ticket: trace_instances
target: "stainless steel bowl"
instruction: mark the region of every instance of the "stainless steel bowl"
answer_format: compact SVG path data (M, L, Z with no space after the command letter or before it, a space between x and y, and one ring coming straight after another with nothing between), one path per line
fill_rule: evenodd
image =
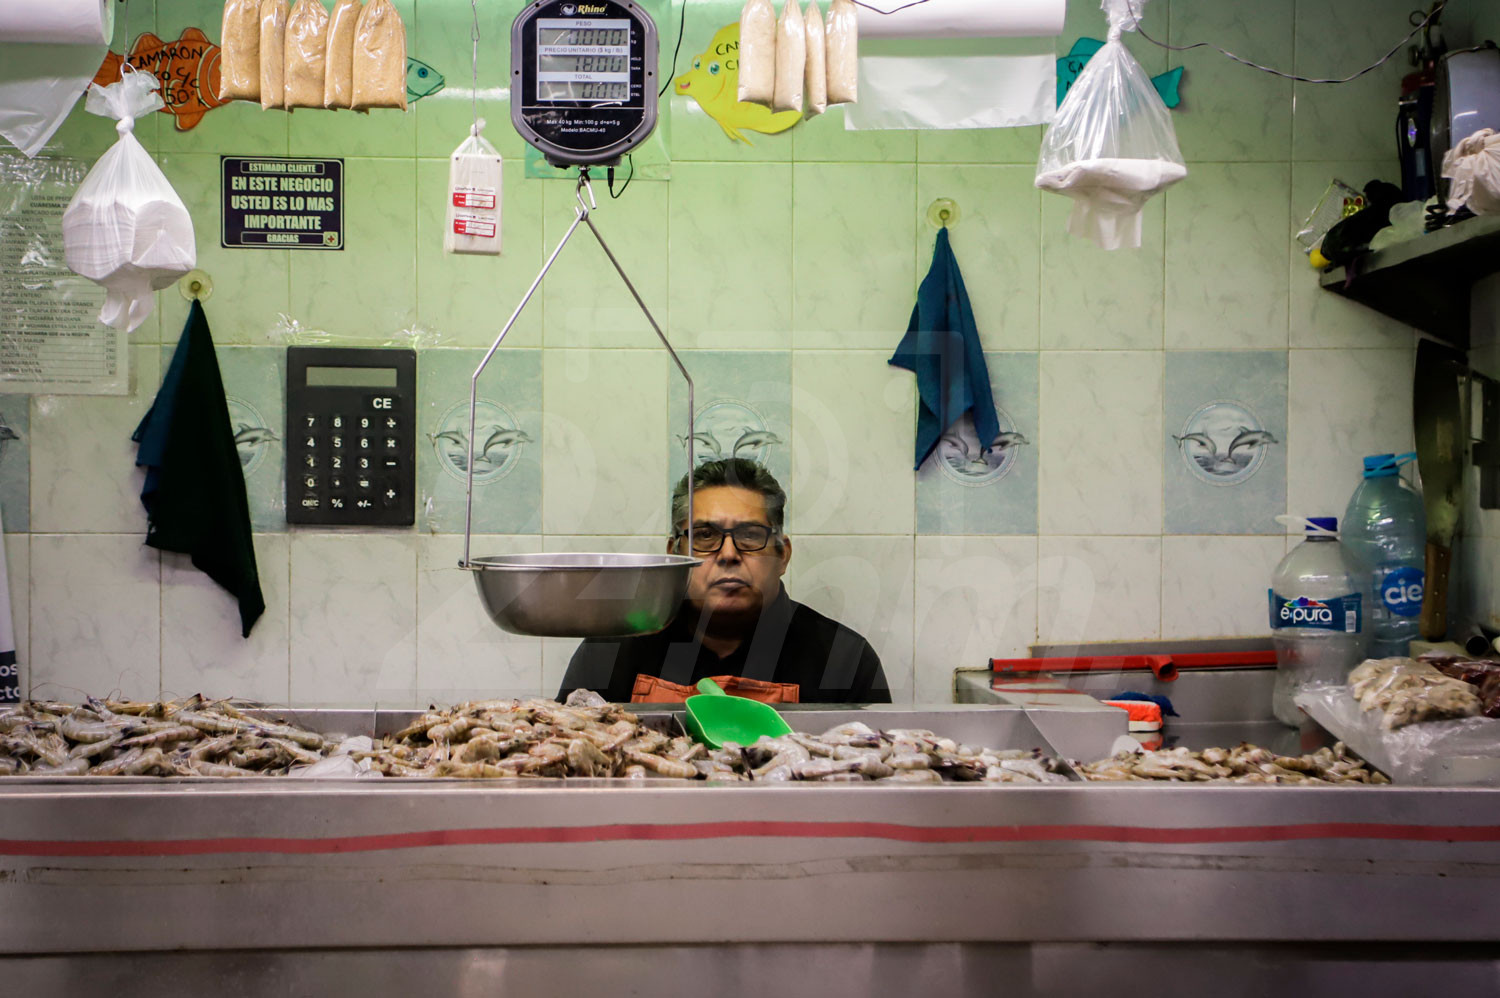
M674 555L591 553L536 553L472 558L466 567L473 572L480 597L491 619L504 630L521 635L563 637L621 637L659 632L671 622L686 593L689 576L698 559Z

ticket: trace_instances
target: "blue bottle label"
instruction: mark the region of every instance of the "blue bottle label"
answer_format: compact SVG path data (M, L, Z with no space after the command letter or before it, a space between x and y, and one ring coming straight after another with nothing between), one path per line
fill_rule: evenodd
M1273 630L1288 628L1318 629L1351 634L1359 633L1362 628L1362 596L1356 592L1339 597L1319 600L1308 597L1283 597L1268 589L1270 608L1270 625Z
M1425 573L1421 568L1404 566L1384 573L1377 570L1375 590L1386 610L1395 616L1410 618L1420 615L1424 595Z

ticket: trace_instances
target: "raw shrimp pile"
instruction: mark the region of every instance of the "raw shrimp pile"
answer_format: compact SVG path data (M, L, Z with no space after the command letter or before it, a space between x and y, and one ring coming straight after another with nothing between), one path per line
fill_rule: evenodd
M1121 752L1110 758L1078 766L1086 779L1097 781L1153 781L1203 782L1219 780L1238 783L1291 784L1388 784L1389 779L1349 752L1341 741L1330 748L1324 747L1311 754L1299 756L1283 756L1245 742L1232 749L1210 748L1195 753L1184 747L1144 752Z
M1055 769L1059 764L1023 750L1001 751L965 746L923 730L876 731L859 721L840 725L818 736L795 733L779 738L763 738L751 746L726 745L714 751L686 736L674 737L642 724L636 716L588 691L577 691L564 704L542 699L484 701L463 704L446 711L429 710L402 731L386 738L371 751L353 754L389 776L528 777L602 777L780 781L786 780L928 782L951 780L1035 783L1067 781Z
M81 705L44 701L25 701L15 709L0 713L0 775L105 776L133 775L230 777L285 774L291 767L318 762L333 742L314 732L247 714L228 701L208 701L198 697L159 702L124 702L89 698Z

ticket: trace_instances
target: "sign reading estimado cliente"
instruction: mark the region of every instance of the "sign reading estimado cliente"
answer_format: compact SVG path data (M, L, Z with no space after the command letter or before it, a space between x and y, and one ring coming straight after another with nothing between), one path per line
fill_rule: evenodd
M220 244L226 248L266 248L340 250L344 248L343 209L343 159L328 159L221 156L222 227Z

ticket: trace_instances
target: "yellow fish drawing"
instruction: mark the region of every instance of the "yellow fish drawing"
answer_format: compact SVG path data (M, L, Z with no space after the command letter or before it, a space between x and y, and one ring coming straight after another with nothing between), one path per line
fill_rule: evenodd
M741 129L770 134L786 131L802 119L798 111L773 112L764 106L737 101L738 75L739 23L735 22L720 29L715 35L707 50L694 58L690 70L674 79L676 93L694 98L707 114L714 119L731 139L754 145L741 133Z

